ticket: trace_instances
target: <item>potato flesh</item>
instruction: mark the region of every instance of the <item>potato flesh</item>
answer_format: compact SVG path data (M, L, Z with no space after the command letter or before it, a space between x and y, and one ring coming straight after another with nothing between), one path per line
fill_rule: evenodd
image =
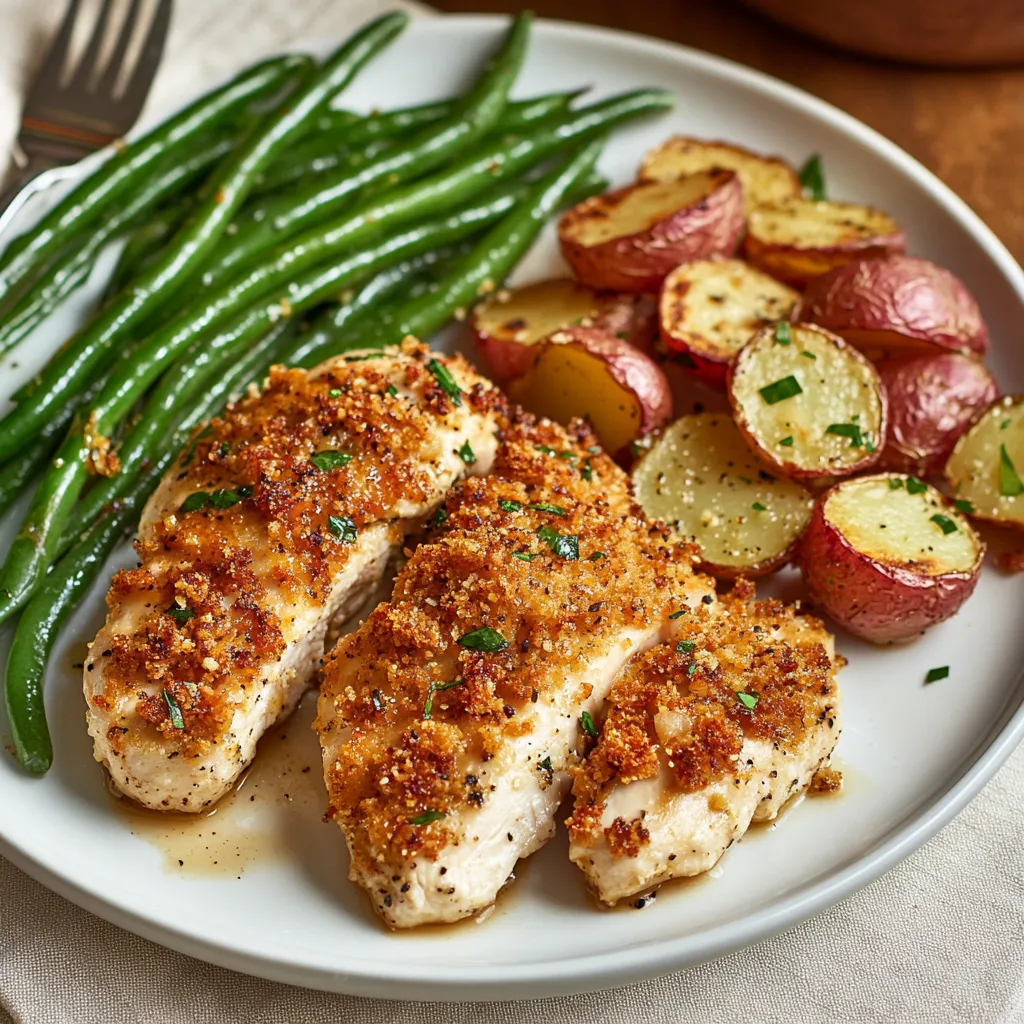
M856 551L876 562L907 567L918 573L931 576L971 572L978 562L979 543L975 533L965 518L949 506L938 491L931 487L912 494L906 489L907 477L894 474L856 478L845 482L828 495L825 516ZM938 515L953 523L957 529L947 533L932 517ZM900 481L900 487L893 486L890 481Z
M765 473L728 415L705 413L682 417L669 427L635 468L633 478L637 499L649 517L665 521L686 538L699 545L708 567L753 571L762 566L771 567L788 552L807 526L813 504L810 493L794 482Z
M956 498L970 501L979 518L1024 527L1024 496L1005 495L1001 493L1001 450L1004 446L1009 460L1020 479L1024 481L1024 398L1008 396L996 403L960 438L946 465L945 473Z
M897 234L899 229L895 222L887 215L870 207L830 201L818 201L792 198L776 204L761 207L750 214L749 233L765 243L801 249L826 249L853 246Z
M682 137L674 137L647 153L641 163L641 180L668 181L717 167L732 170L739 176L744 194L747 213L755 206L780 201L800 193L800 181L793 169L784 161L776 157L766 157L722 142L708 142Z
M567 425L572 418L588 419L606 451L614 453L624 448L641 433L642 409L637 397L615 380L604 361L574 344L556 344L543 348L529 376L522 381L522 386L510 389L511 397L533 412Z
M476 318L478 328L493 337L525 345L530 345L567 325L596 316L601 310L601 303L594 291L569 279L558 279L543 282L508 293L504 302L501 297L490 300L478 310Z
M720 181L708 174L699 174L678 181L646 183L625 190L616 202L608 202L605 197L598 197L588 208L592 213L579 219L575 222L575 237L578 242L587 247L592 247L614 239L644 232L681 210L701 201L719 186ZM595 216L595 211L605 211L605 215Z
M869 444L876 448L881 444L883 404L879 379L870 365L837 339L807 327L791 325L789 345L777 343L771 328L763 332L741 355L731 385L731 395L742 424L764 450L780 462L823 475L837 474L866 460ZM790 376L795 377L801 388L801 393L770 405L759 390ZM830 425L856 425L860 429L864 443L856 447L849 437L827 432ZM791 445L781 443L792 438Z
M696 260L680 267L666 280L661 302L663 328L668 335L703 355L726 360L742 348L759 328L789 316L800 296L796 291L757 270L742 260L731 259L713 260Z

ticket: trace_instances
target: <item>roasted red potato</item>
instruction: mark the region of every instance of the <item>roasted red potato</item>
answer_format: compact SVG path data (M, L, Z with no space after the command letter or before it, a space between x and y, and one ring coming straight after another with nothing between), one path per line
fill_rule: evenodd
M988 349L989 333L977 303L964 284L954 274L924 259L900 254L881 259L857 259L813 280L807 288L797 318L818 324L840 335L873 357L880 353L899 354L933 353L943 350L982 354Z
M792 166L779 157L760 155L735 145L719 141L704 141L692 138L675 136L645 154L640 169L640 180L645 181L669 181L714 168L723 168L735 171L740 178L747 214L753 207L801 195L801 184L798 175Z
M632 471L636 498L650 519L660 519L701 548L703 569L720 578L764 576L790 560L810 518L814 499L799 483L766 473L727 414L705 413L680 417L659 436Z
M548 280L510 291L503 291L474 309L473 322L476 345L493 378L501 384L522 375L530 366L535 356L537 343L560 329L575 325L593 327L614 335L646 351L651 350L657 330L657 311L655 297L636 293L623 294L596 291L568 278Z
M904 233L887 214L871 207L839 202L791 198L774 204L761 206L751 211L743 249L747 259L766 273L797 288L802 288L819 276L859 258L880 258L902 253L905 247Z
M878 372L862 354L838 337L811 325L792 325L785 322L760 330L729 367L726 391L738 426L755 453L780 472L795 479L815 479L845 476L864 470L878 460L885 429L886 400Z
M958 439L998 397L999 392L995 380L979 361L957 353L945 353L906 359L887 359L875 364L886 394L888 413L885 440L878 466L882 469L928 477L941 474Z
M672 396L665 375L652 359L625 341L596 328L572 327L555 333L537 347L537 355L527 372L509 385L509 396L528 410L565 424L574 418L588 419L606 451L620 458L629 456L631 443L664 425L672 418Z
M799 298L799 293L738 259L711 258L687 263L674 269L665 280L659 302L660 333L667 349L687 358L675 360L690 369L700 379L713 386L724 387L727 368L738 351L765 325L789 318Z
M985 547L967 520L940 492L912 477L895 474L877 474L842 481L819 498L801 545L801 569L811 597L836 623L858 637L879 644L907 641L956 613L976 587Z
M945 468L946 479L961 508L974 518L1024 529L1024 396L1007 396L996 402L957 442Z
M739 242L745 222L742 188L735 172L716 168L673 181L641 183L586 200L564 214L557 228L562 251L578 279L591 287L618 291L657 292L668 272L681 263L714 255L731 255Z

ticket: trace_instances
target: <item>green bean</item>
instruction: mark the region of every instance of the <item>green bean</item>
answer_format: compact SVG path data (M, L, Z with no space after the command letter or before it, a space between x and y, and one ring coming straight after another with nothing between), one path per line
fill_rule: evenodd
M255 101L277 93L310 69L313 64L309 58L290 55L265 61L243 72L224 86L202 97L152 131L125 145L96 171L75 188L28 232L12 240L0 257L0 299L49 258L59 253L73 236L101 220L108 210L121 200L123 193L145 179L156 164L164 159L169 149L183 152L201 136L230 122Z
M104 307L76 337L64 346L42 371L37 388L0 422L0 459L8 457L26 440L39 430L53 412L116 358L115 341L166 306L208 256L246 196L256 174L282 152L306 129L305 121L319 113L362 66L394 38L408 20L406 15L395 12L381 17L355 34L282 106L219 166L215 174L216 187L171 241L159 260L121 295Z
M454 166L378 196L372 196L357 204L343 221L333 226L332 233L338 245L346 235L350 245L359 245L364 238L385 227L395 227L430 213L443 212L495 183L517 175L560 150L631 118L670 107L673 101L671 94L657 90L643 90L617 96L578 111L572 111L545 122L528 136L498 139ZM212 286L237 275L239 267L251 263L260 244L275 235L272 230L264 232L259 227L242 233L228 244L234 247L233 252L221 247L212 259L220 261L205 270L203 285ZM335 212L340 202L331 199L317 206L307 206L305 214L292 216L292 226L313 226Z
M91 229L44 273L0 325L0 354L14 347L38 326L73 292L87 280L99 254L112 240L161 202L180 192L219 159L231 151L236 141L229 133L210 141L189 157L169 163L115 208L101 224Z
M137 274L152 264L168 241L179 229L192 208L192 203L187 198L153 212L147 220L131 234L119 256L104 295L105 301L109 301L124 289Z
M391 264L463 239L513 208L529 190L517 184L499 190L459 213L414 227L340 261L333 257L290 279L287 300L269 294L256 303L249 295L218 307L217 314L207 311L199 318L186 314L145 342L130 365L120 364L88 410L80 410L38 490L0 571L0 622L22 606L40 584L88 476L86 458L95 441L109 434L166 366L197 337L217 332L232 336L232 344L241 347L253 341L284 316L302 312L331 299L339 290L358 285Z
M315 179L295 193L263 204L237 222L237 241L225 240L211 259L222 281L229 273L240 273L242 268L260 260L268 247L278 244L326 216L321 210L336 210L361 189L384 180L390 185L418 177L463 154L496 124L506 105L508 94L524 58L532 15L522 14L515 19L501 51L462 100L456 103L448 117L426 128L402 145L394 147L355 170L345 166L319 180Z

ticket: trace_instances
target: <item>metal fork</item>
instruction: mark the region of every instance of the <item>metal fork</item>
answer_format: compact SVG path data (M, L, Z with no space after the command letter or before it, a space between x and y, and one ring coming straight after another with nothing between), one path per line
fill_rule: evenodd
M85 50L74 68L68 68L70 47L80 9L80 0L71 0L60 29L33 82L22 113L18 143L25 160L16 170L12 184L0 195L0 215L9 208L28 183L52 168L65 167L121 137L133 126L147 96L161 58L172 12L173 0L160 0L133 68L127 68L127 55L140 11L141 0L132 0L108 60L101 66L100 57L111 14L112 0L104 0ZM47 178L60 177L51 173Z

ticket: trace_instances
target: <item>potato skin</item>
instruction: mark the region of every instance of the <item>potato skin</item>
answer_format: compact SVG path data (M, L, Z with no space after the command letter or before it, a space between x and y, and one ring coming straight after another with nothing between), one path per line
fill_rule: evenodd
M991 374L976 360L957 353L945 353L904 359L886 359L875 364L887 396L888 414L885 441L879 465L883 469L926 477L940 476L957 441L999 396L999 389Z
M744 200L739 177L732 171L716 169L707 173L717 180L716 186L701 201L689 204L642 231L616 237L592 246L583 245L574 235L573 226L583 219L608 216L632 189L647 187L650 183L632 186L586 200L565 214L559 223L558 234L563 254L578 280L598 289L633 292L657 292L668 273L681 263L716 255L731 255L737 247L745 226Z
M981 544L977 563L970 572L955 572L931 576L916 572L906 565L881 562L858 551L827 518L828 499L841 483L818 498L800 548L800 568L811 599L841 627L858 637L876 644L888 644L911 641L928 628L954 615L976 588L985 548Z
M921 350L945 349L982 355L988 350L989 332L976 301L962 282L949 271L921 258L894 254L884 259L859 259L837 268L811 282L798 309L797 319L813 322L845 337L862 348Z

